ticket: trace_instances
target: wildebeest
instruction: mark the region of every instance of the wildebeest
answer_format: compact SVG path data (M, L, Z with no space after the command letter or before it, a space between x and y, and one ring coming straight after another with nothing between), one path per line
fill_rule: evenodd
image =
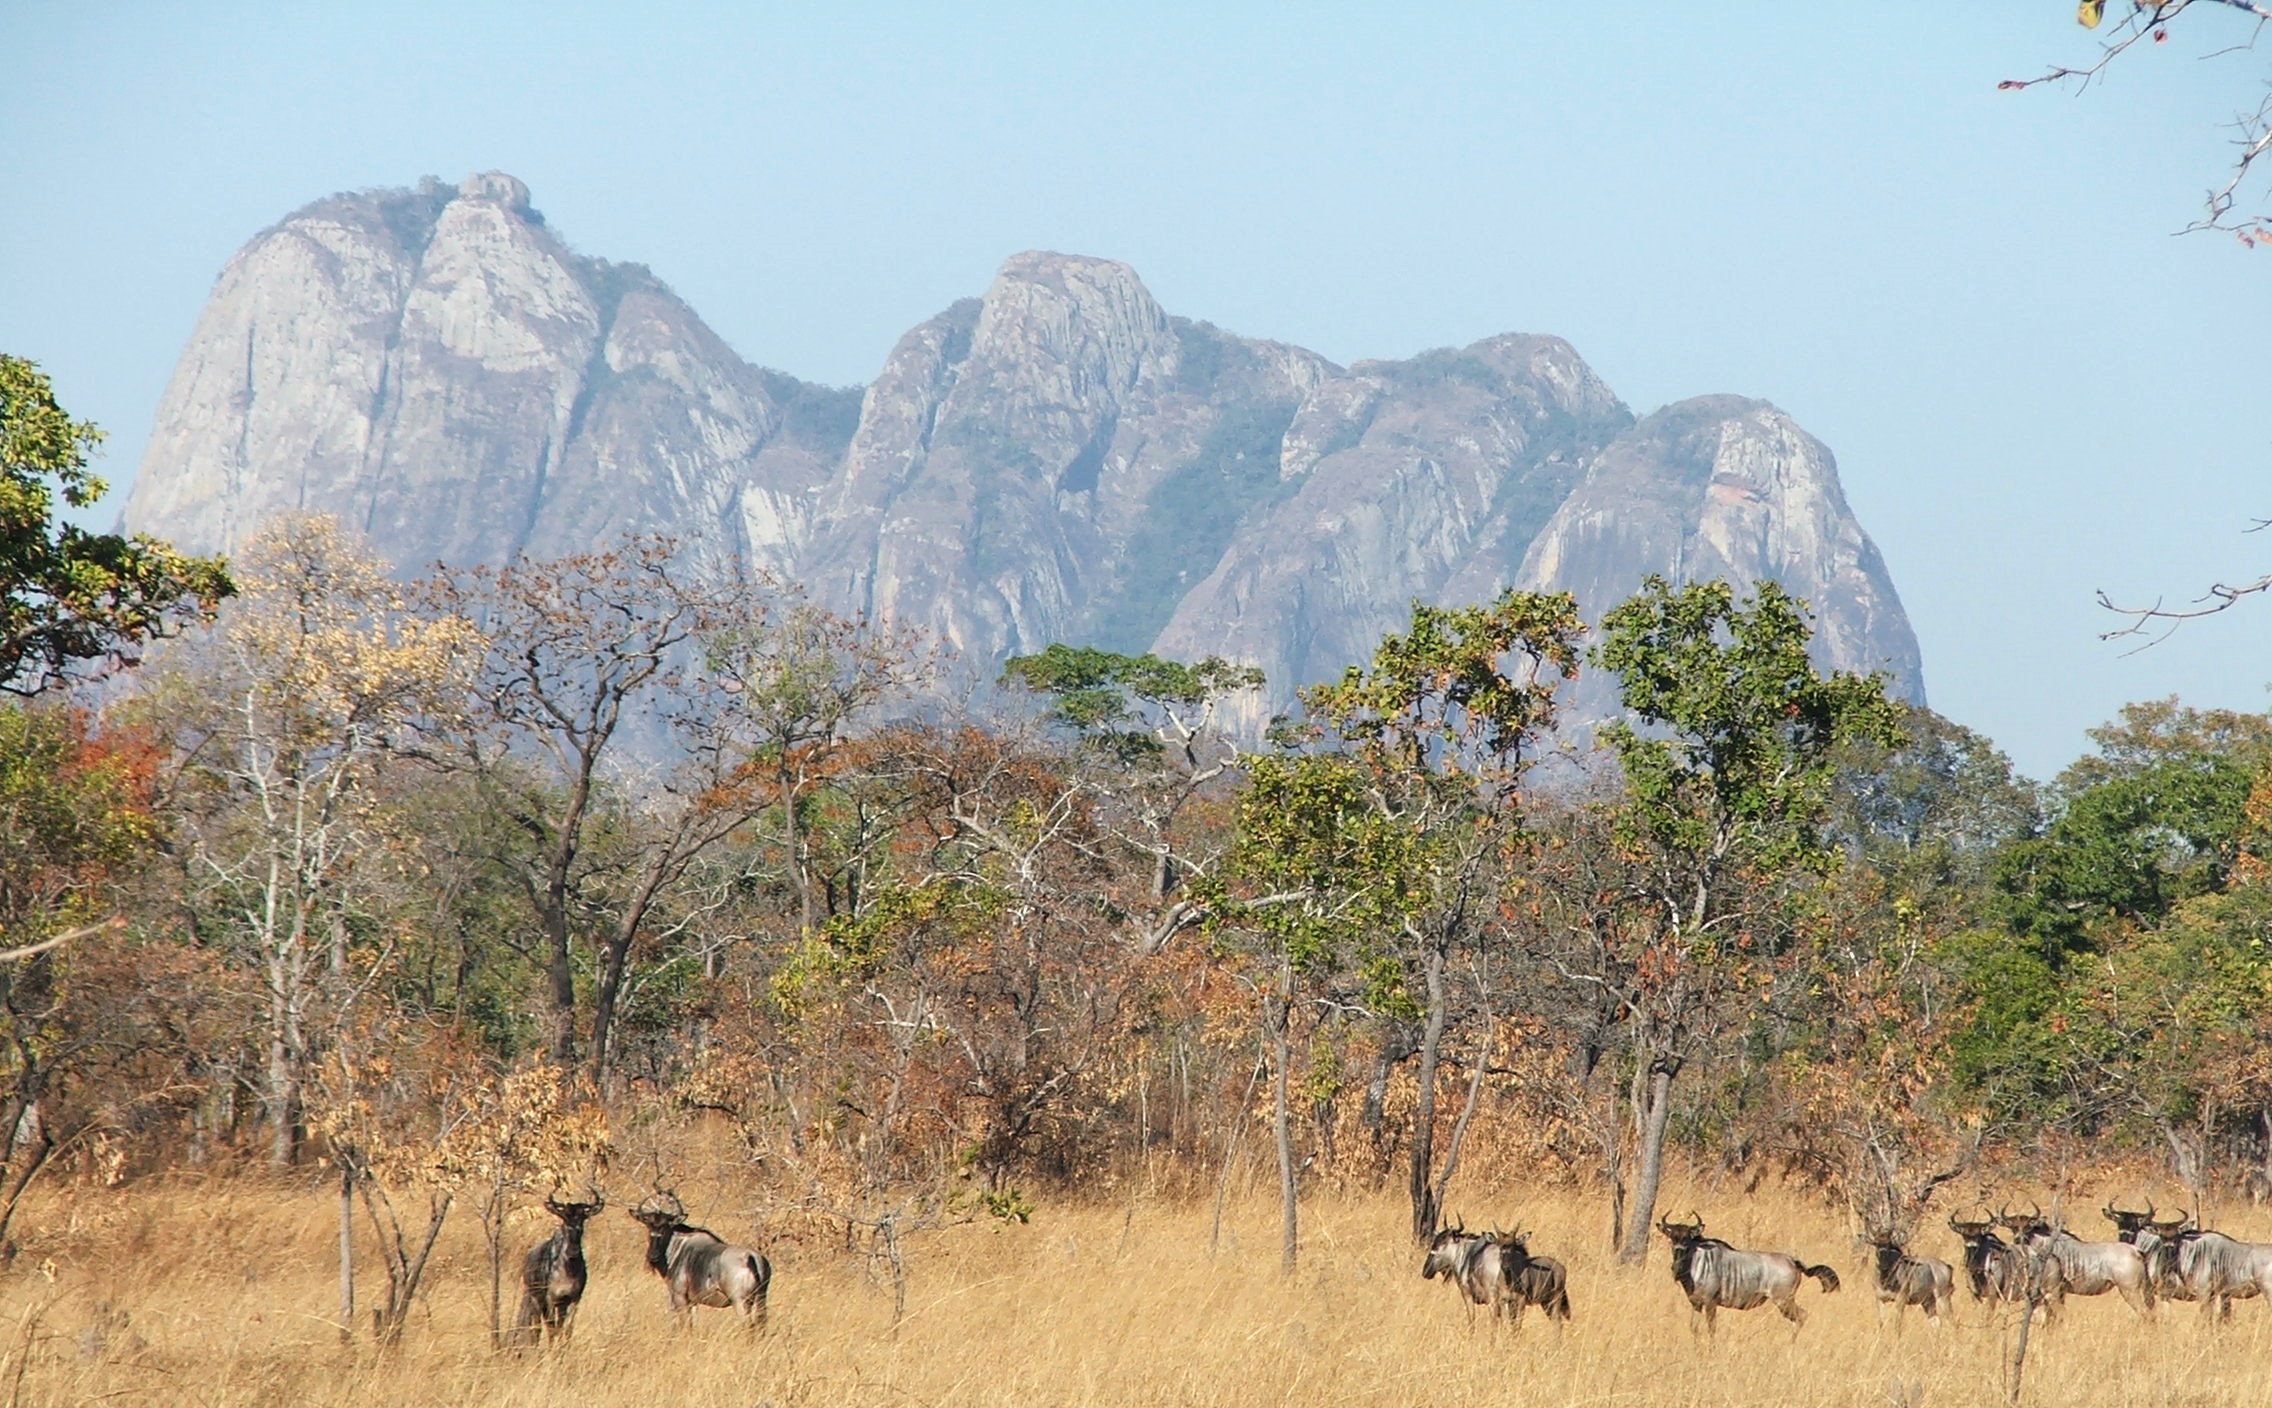
M585 1223L605 1208L604 1193L589 1202L563 1202L549 1195L544 1206L561 1223L557 1231L527 1252L522 1265L522 1297L512 1336L515 1344L532 1345L547 1337L565 1340L570 1332L574 1311L586 1288L589 1275L583 1249Z
M2148 1259L2156 1273L2155 1290L2172 1299L2200 1301L2205 1314L2214 1311L2220 1319L2230 1317L2232 1300L2272 1296L2272 1246L2242 1242L2214 1230L2173 1230L2152 1249ZM2158 1236L2158 1227L2144 1235Z
M1495 1318L1508 1317L1518 1326L1525 1308L1536 1305L1544 1309L1551 1320L1568 1321L1571 1313L1564 1266L1555 1258L1532 1255L1525 1233L1471 1233L1456 1225L1439 1231L1431 1242L1422 1270L1424 1278L1431 1279L1440 1274L1464 1293L1473 1306L1490 1305Z
M2109 1202L2102 1210L2102 1215L2117 1227L2117 1240L2134 1245L2145 1262L2148 1283L2158 1299L2191 1300L2199 1298L2184 1281L2179 1268L2180 1254L2189 1234L2190 1217L2183 1214L2170 1218L2161 1218L2150 1199L2144 1211L2121 1209Z
M1886 1306L1895 1307L1896 1325L1909 1306L1921 1307L1927 1320L1937 1324L1953 1302L1954 1284L1953 1271L1949 1264L1934 1258L1910 1256L1902 1239L1890 1232L1876 1232L1868 1238L1873 1250L1873 1277L1881 1320Z
M1795 1302L1803 1276L1819 1279L1826 1293L1836 1293L1840 1284L1836 1272L1828 1265L1811 1265L1787 1253L1738 1250L1718 1239L1705 1237L1703 1220L1692 1212L1690 1222L1683 1224L1660 1217L1657 1228L1672 1241L1672 1272L1695 1312L1702 1312L1708 1333L1715 1332L1718 1309L1748 1310L1771 1302L1795 1327L1803 1324L1807 1314Z
M2020 1301L2026 1298L2028 1281L2028 1258L1996 1235L1992 1221L1961 1221L1952 1215L1949 1225L1965 1244L1963 1262L1969 1291L1975 1301Z
M683 1203L666 1189L628 1212L648 1230L647 1265L666 1282L673 1319L682 1322L694 1306L738 1309L751 1327L762 1326L766 1320L771 1268L767 1258L752 1248L730 1244L714 1232L686 1223Z
M1571 1318L1566 1269L1557 1258L1532 1254L1527 1246L1527 1234L1519 1231L1500 1240L1503 1262L1502 1269L1512 1316L1518 1325L1524 1308L1535 1305L1543 1309L1551 1320L1567 1322Z
M2057 1315L2067 1295L2095 1296L2113 1289L2141 1316L2151 1317L2155 1297L2142 1252L2127 1242L2085 1242L2043 1218L2039 1210L2030 1214L1999 1219L2014 1234L2016 1245L2039 1262L2047 1321Z

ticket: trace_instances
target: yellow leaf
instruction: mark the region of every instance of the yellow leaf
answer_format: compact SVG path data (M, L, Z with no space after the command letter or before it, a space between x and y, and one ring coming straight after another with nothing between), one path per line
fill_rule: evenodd
M2080 24L2087 28L2095 29L2101 23L2105 6L2105 0L2082 0L2078 7L2077 17Z

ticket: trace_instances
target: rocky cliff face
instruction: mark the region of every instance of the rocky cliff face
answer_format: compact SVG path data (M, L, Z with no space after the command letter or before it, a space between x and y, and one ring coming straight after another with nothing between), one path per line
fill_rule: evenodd
M1168 315L1125 264L1035 252L1010 258L983 297L959 302L905 334L865 392L822 388L744 363L646 269L576 255L547 228L518 180L490 172L459 184L331 197L259 235L225 267L168 389L126 519L194 550L230 550L266 515L298 508L336 513L403 566L565 552L639 530L675 534L712 571L764 568L798 580L827 603L928 630L989 676L1005 656L1065 640L1185 657L1220 653L1264 666L1273 684L1252 722L1291 702L1292 688L1364 657L1416 600L1479 601L1511 585L1573 590L1594 613L1629 594L1645 574L1779 579L1817 607L1819 657L1841 668L1886 668L1906 695L1922 698L1916 647L1882 562L1846 507L1829 452L1770 405L1721 396L1680 403L1638 422L1566 342L1513 334L1399 361L1339 367L1312 353Z
M230 550L266 515L291 508L337 514L404 566L561 552L624 532L671 531L711 555L786 564L802 549L819 485L833 473L849 433L854 393L819 389L745 365L646 269L575 256L546 229L519 180L490 172L460 184L330 198L302 210L254 239L223 271L158 410L152 441L127 503L126 521L206 550Z

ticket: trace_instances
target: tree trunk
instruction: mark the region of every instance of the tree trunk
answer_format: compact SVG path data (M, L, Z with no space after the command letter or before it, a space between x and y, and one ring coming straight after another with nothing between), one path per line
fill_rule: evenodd
M590 1068L594 1080L604 1091L612 1060L611 1044L612 1028L627 970L629 953L638 936L646 914L673 866L668 857L655 860L636 891L629 897L616 924L605 938L600 968L593 995L593 1019Z
M1630 1265L1644 1260L1661 1182L1664 1146L1669 1117L1673 1070L1660 1060L1651 1064L1648 1072L1646 1108L1641 1112L1638 1175L1632 1198L1624 1243L1619 1252L1619 1261Z
M776 786L783 812L786 858L799 900L799 934L810 934L815 928L818 920L813 879L804 854L805 844L799 811L799 797L793 779L785 772L777 777Z
M338 1242L339 1248L339 1330L341 1342L346 1343L352 1340L355 1311L354 1249L352 1236L355 1179L352 1162L342 1157L338 1160L340 1173Z
M1444 979L1444 955L1441 945L1431 945L1424 960L1427 1012L1419 1053L1417 1103L1409 1155L1408 1188L1414 1239L1424 1246L1434 1237L1441 1214L1433 1178L1436 1090L1442 1038L1448 1018Z
M493 1183L487 1199L480 1208L480 1218L486 1242L489 1266L489 1327L493 1351L504 1347L504 1337L502 1319L502 1237L507 1210L504 1191L500 1183Z
M1272 1035L1275 1070L1274 1089L1274 1132L1280 1179L1282 1210L1281 1274L1290 1277L1296 1266L1298 1250L1298 1189L1293 1157L1290 1118L1289 1035L1292 981L1290 964L1282 966L1278 993L1272 1006Z
M15 1252L10 1230L22 1199L31 1182L48 1164L59 1145L43 1119L38 1119L36 1143L28 1149L18 1148L13 1157L23 1158L20 1168L12 1168L4 1191L0 1191L0 1261L11 1260Z
M1485 1034L1483 1044L1478 1050L1462 1109L1455 1121L1447 1146L1443 1167L1434 1184L1431 1201L1438 1223L1449 1185L1459 1163L1464 1142L1480 1100L1481 1087L1487 1073L1495 1037L1487 1010L1483 1015Z
M547 1042L549 1060L562 1068L572 1068L576 1061L575 989L569 930L563 901L558 907L548 906L545 916L546 944L544 971L549 1008Z
M2265 1134L2262 1176L2262 1185L2266 1193L2272 1193L2272 1107L2268 1107L2260 1111L2259 1117Z
M375 1316L374 1332L380 1345L391 1348L399 1345L426 1268L452 1204L451 1194L429 1195L428 1220L422 1240L413 1249L391 1202L381 1189L374 1198L375 1183L365 1179L362 1186L365 1210L378 1233L388 1281L387 1302Z
M1386 1103L1387 1089L1395 1068L1418 1050L1417 1040L1408 1025L1400 1024L1385 1027L1381 1034L1381 1044L1360 1110L1359 1121L1378 1152L1383 1151L1386 1138Z
M296 1163L304 1134L304 1114L298 1046L298 1025L289 999L281 987L271 997L271 1026L268 1057L266 1102L271 1126L270 1164L280 1168Z

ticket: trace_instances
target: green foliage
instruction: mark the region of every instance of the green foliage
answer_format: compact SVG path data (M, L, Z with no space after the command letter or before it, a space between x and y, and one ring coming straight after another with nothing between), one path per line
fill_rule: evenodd
M2253 788L2272 760L2272 742L2263 716L2184 710L2164 702L2129 706L2120 722L2093 731L2101 752L2072 766L2059 780L2064 804L2045 832L2006 848L1995 868L2001 918L2011 930L2044 946L2054 960L2092 946L2095 927L2109 920L2156 923L2184 900L2221 889L2251 830L2246 808Z
M57 684L77 665L106 659L132 663L139 645L207 612L232 589L218 559L185 557L151 538L90 533L55 519L59 506L84 507L100 499L107 487L88 467L103 434L90 422L74 421L56 401L49 378L28 360L0 354L0 690L29 695Z
M1372 807L1355 764L1332 753L1257 757L1248 769L1248 785L1239 802L1230 868L1258 892L1244 901L1218 895L1212 921L1217 929L1234 926L1255 932L1300 975L1320 976L1345 957L1351 944L1398 926L1410 908L1415 836Z
M2014 943L2004 931L1968 930L1942 941L1934 955L1953 980L1961 1011L1947 1044L1956 1095L1975 1100L2000 1119L2028 1123L2058 1119L2069 1111L2066 1077L2070 1047L2065 1035L2064 995L2058 970L2035 947Z
M807 1012L829 989L867 977L889 963L909 937L935 927L970 936L1000 917L1008 896L990 887L939 876L913 885L896 884L880 888L857 914L839 914L798 940L786 951L773 979L773 995L780 1008L793 1016Z
M1156 756L1163 746L1156 730L1160 710L1195 710L1214 697L1262 686L1262 671L1211 657L1191 665L1147 654L1134 655L1058 643L1036 655L1011 657L1005 664L1003 681L1051 698L1050 717L1083 736L1086 742L1127 763Z
M1821 836L1839 744L1862 738L1890 745L1898 738L1899 711L1877 676L1817 675L1805 651L1809 633L1802 607L1771 580L1759 582L1745 603L1724 580L1673 587L1652 575L1637 596L1607 614L1595 659L1620 677L1622 703L1642 727L1620 720L1601 731L1623 767L1629 794L1619 825L1629 843L1680 856L1707 874L1729 863L1771 873L1794 867L1825 871L1837 858Z
M1580 624L1574 599L1568 593L1549 595L1510 591L1488 606L1445 608L1415 603L1409 631L1384 637L1369 669L1351 666L1340 681L1304 692L1310 714L1356 751L1370 769L1396 791L1432 782L1497 785L1511 782L1526 761L1523 750L1552 722L1554 689L1576 673Z

